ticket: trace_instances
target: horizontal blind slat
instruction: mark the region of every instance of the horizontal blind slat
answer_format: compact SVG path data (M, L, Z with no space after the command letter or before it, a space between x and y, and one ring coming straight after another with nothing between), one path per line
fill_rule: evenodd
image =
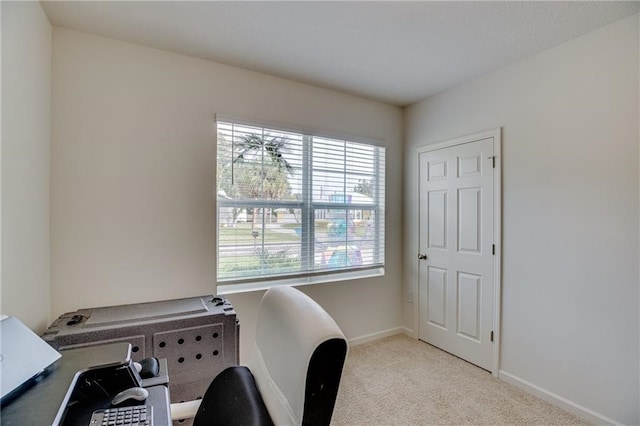
M247 124L218 121L217 202L218 216L217 272L220 283L226 283L351 270L384 266L384 148L372 145L290 132Z

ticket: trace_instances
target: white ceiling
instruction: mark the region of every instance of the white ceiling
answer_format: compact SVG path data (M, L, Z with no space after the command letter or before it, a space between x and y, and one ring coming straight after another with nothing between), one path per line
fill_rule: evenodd
M395 105L405 106L485 73L581 35L640 11L640 1L620 2L537 2L438 2L434 1L410 2L388 1L358 2L276 2L212 1L174 2L158 1L134 2L94 1L90 2L41 1L52 24L180 53L371 98Z

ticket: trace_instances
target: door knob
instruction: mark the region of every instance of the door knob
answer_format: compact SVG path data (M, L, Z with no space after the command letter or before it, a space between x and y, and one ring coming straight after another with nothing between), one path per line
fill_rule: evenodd
M418 259L422 260L426 260L427 259L427 255L423 253L419 253L418 255Z

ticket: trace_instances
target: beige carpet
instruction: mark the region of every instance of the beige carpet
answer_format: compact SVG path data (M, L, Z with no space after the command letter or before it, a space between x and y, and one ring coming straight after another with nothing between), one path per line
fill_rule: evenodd
M347 425L584 425L588 423L505 382L494 378L489 373L423 342L401 335L391 337L351 348L346 362L332 421L334 426Z

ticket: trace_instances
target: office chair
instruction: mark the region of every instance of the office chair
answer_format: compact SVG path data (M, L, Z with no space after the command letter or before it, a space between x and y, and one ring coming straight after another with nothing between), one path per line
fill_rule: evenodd
M291 287L281 286L269 289L260 301L255 339L247 365L229 367L216 376L200 402L194 401L171 405L173 420L193 417L193 426L228 425L329 425L333 412L342 371L348 348L344 335L335 322L323 308L303 293Z

